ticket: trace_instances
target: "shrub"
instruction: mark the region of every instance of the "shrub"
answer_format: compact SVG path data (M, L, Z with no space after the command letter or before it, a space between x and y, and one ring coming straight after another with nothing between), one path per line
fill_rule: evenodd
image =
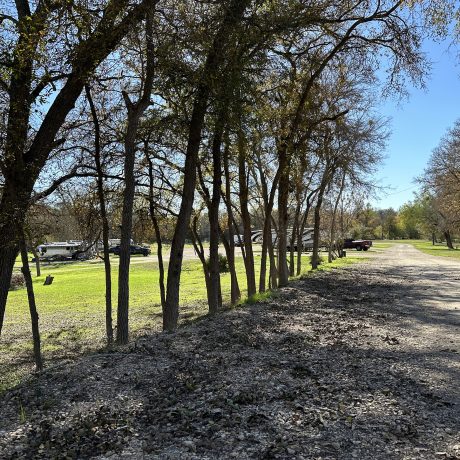
M218 262L219 268L219 272L221 273L225 273L229 272L229 267L227 257L223 255L219 254L218 256L219 260L219 264ZM209 270L210 264L210 260L209 257L206 261L206 265Z
M13 290L18 289L24 287L25 283L24 275L21 273L13 273L11 278L9 290Z

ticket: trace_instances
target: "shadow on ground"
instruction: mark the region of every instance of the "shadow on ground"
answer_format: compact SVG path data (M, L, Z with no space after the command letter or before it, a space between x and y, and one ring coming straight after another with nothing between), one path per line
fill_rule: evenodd
M458 342L451 343L450 338L458 329L458 317L450 310L441 311L432 301L439 301L439 294L413 282L413 273L402 269L390 272L360 268L327 273L296 282L271 301L233 310L214 318L190 324L173 334L156 334L143 337L127 350L93 356L73 365L49 370L36 379L4 395L1 402L5 416L0 422L0 456L16 458L93 458L212 459L232 458L403 459L460 458L459 365ZM421 332L427 326L437 328L437 342L425 342ZM429 273L431 279L453 274ZM447 291L442 300L449 304L451 294ZM417 347L416 333L422 338Z

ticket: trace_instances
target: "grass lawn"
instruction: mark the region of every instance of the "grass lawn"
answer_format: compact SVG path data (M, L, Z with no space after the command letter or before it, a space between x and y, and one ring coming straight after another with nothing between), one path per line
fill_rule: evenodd
M396 243L395 241L379 240L373 240L373 244L372 248L377 249L386 249L392 246Z
M43 354L47 364L59 362L64 359L71 359L82 354L103 349L105 345L105 298L104 269L102 261L85 261L85 262L42 264L42 276L34 278L34 287L39 315ZM0 345L0 391L17 383L26 375L33 370L30 319L25 288L9 292L4 325ZM131 338L150 331L159 331L161 327L161 309L158 282L159 273L157 263L145 260L142 256L133 256L130 272L130 326ZM183 264L180 301L181 305L180 322L183 324L207 313L206 290L201 263L197 260L186 260ZM113 257L112 265L114 324L116 324L118 257ZM338 260L330 264L325 263L320 266L320 270L328 270L363 260L350 254L347 258ZM230 296L230 274L221 274L223 301L229 304ZM241 291L244 297L246 286L243 261L240 256L236 262ZM48 286L42 284L48 274L54 276L53 284ZM257 280L261 257L256 252L255 260ZM303 265L307 267L307 254ZM34 274L34 267L30 267ZM19 261L16 270L20 267Z

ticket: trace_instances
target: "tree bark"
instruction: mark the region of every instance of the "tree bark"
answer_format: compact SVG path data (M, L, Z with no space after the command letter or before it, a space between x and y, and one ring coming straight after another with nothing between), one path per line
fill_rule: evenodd
M147 44L146 55L147 64L144 85L141 96L136 103L132 103L127 93L123 91L123 95L127 109L128 119L124 143L125 153L124 169L125 179L125 188L123 198L120 250L118 285L117 332L117 343L126 344L129 338L129 284L130 252L135 186L134 168L136 152L136 140L140 119L149 105L153 85L154 73L154 60L153 27L152 22L154 10L147 10L146 19L146 40Z
M152 223L154 227L155 234L157 245L157 256L159 267L159 284L161 304L163 315L165 308L166 300L165 281L165 275L162 246L162 238L160 229L156 215L153 191L154 183L153 168L153 164L148 154L148 141L144 145L146 158L148 163L149 179L149 212Z
M114 336L113 333L112 307L112 291L111 268L109 249L109 224L106 209L105 194L103 180L104 182L104 173L101 161L101 150L100 125L96 108L93 101L89 85L85 85L85 90L88 101L95 130L94 141L94 157L97 176L96 181L102 227L103 258L105 273L105 308L106 336L108 345L112 345Z
M446 244L449 249L454 249L453 243L452 241L452 237L450 231L451 230L447 230L443 232L446 239Z
M320 212L322 204L324 194L324 190L325 189L321 188L318 194L317 201L314 212L314 226L313 247L311 263L312 270L318 269L317 268L320 263L319 249L320 239L320 219L321 215Z
M320 186L318 192L317 199L314 212L314 224L313 247L311 264L313 270L317 269L320 262L319 257L320 231L320 227L321 209L324 195L326 188L328 184L331 179L330 170L330 164L327 160L325 167L322 177Z
M288 214L289 182L289 169L287 148L287 144L283 141L278 151L278 156L280 172L279 188L278 193L278 261L279 283L279 287L283 287L287 286L289 276L287 260L287 236Z
M344 170L343 173L339 191L334 207L331 221L330 234L330 239L328 255L328 260L330 264L333 260L333 256L332 251L333 245L335 245L335 227L337 211L340 200L344 189L345 185L346 172Z
M226 114L226 110L221 110L216 123L212 146L213 172L213 187L209 210L210 236L209 263L210 293L211 297L208 298L209 314L215 314L222 308L221 288L218 247L220 238L219 231L219 210L221 193L222 179L221 147L223 135L223 127Z
M239 196L240 206L243 228L245 255L245 268L246 274L248 298L253 297L256 293L255 271L254 264L254 257L251 236L251 219L248 207L249 200L248 177L246 167L246 160L244 140L242 131L240 127L238 134L238 161L239 183Z
M227 258L229 266L231 281L231 304L234 305L238 302L241 296L236 270L235 261L234 222L233 211L231 201L231 184L229 164L230 149L228 135L225 144L223 167L224 165L225 185L225 202L227 214L227 225L229 238L228 240L229 246L227 252Z
M261 256L261 260L259 280L259 292L265 292L266 286L267 256L270 258L269 249L270 245L272 249L271 253L273 256L273 243L271 222L274 203L279 177L280 170L278 169L274 177L270 192L268 195L268 187L267 182L260 159L258 159L258 166L262 189L262 193L264 204L264 219L263 238ZM273 261L270 259L270 266L274 266Z
M210 276L204 249L197 230L197 215L193 219L191 227L192 242L194 249L200 260L202 264L206 287L207 295L208 299L210 297L212 289L211 288Z
M308 196L306 200L306 207L303 215L301 224L299 228L298 238L299 240L303 238L303 233L306 227L307 222L309 214L311 207L311 199L315 196L317 191L312 191ZM297 256L297 273L296 271L297 276L301 274L302 266L302 248L298 247Z
M36 270L36 276L39 277L41 276L41 265L38 253L36 252L36 248L32 247L31 250L32 253L34 257Z
M270 237L268 240L268 250L270 265L270 281L269 285L270 289L276 289L278 286L278 277L279 275L276 260L273 241L271 237L272 231L271 221L269 224L269 231Z
M299 231L300 219L301 205L301 201L300 196L296 196L296 202L297 200L294 216L294 220L291 234L290 239L290 251L289 268L289 272L290 276L294 276L295 272L295 261L294 254L300 250L301 253L302 243L302 236Z
M28 255L25 240L23 239L20 244L21 248L22 272L24 276L27 292L32 331L34 356L35 364L38 371L42 370L43 364L41 349L39 326L39 317L36 306L33 284L28 259Z

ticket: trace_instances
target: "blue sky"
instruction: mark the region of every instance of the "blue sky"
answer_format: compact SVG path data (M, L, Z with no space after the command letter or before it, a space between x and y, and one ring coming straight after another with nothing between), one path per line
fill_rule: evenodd
M406 202L413 199L413 193L419 188L413 181L415 177L423 172L431 153L447 130L460 115L460 59L456 55L457 50L446 42L440 44L426 41L424 45L424 49L432 63L431 76L427 79L426 90L409 87L410 99L399 102L388 100L384 102L378 112L387 117L391 117L391 128L392 132L386 153L387 158L376 175L377 182L381 185L389 186L393 189L386 196L379 194L380 200L373 200L371 204L376 207L383 208L393 207L397 209Z

